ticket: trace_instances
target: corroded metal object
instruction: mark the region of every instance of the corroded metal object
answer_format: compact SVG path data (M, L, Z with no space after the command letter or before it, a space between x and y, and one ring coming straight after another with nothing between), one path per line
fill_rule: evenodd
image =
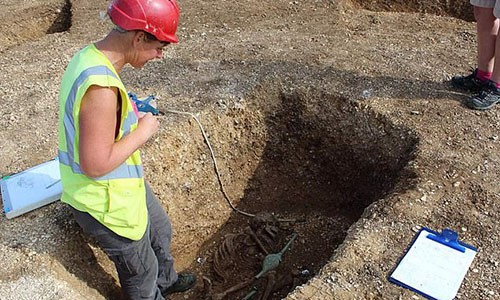
M286 252L296 238L298 234L294 233L291 239L279 253L268 254L265 258L263 263L261 272L255 276L256 280L268 272L278 267L281 262L282 258L282 255Z

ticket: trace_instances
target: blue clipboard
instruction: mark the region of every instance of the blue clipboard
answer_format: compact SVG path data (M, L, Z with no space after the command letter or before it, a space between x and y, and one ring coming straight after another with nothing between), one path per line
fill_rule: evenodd
M474 247L459 240L457 233L449 229L445 229L440 233L427 228L422 228L417 234L408 250L392 273L389 277L389 281L396 284L413 291L423 296L428 299L439 300L450 300L454 299L469 268L478 250Z

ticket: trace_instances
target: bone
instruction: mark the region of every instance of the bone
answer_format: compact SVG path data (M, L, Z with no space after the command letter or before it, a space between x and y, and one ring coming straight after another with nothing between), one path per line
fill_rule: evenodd
M246 229L245 227L245 232L252 237L252 238L263 252L264 252L265 255L268 255L269 253L269 251L265 248L263 244L257 236L253 231L251 228L247 227Z
M212 295L211 297L212 291L212 283L210 279L205 276L202 276L203 280L204 296L204 300L212 300Z
M297 285L295 281L296 280L298 280L298 277L293 274L293 272L280 276L275 282L275 284L272 292L276 292L282 289L286 286L293 284L294 286Z
M212 300L223 300L225 297L231 293L235 292L244 288L250 285L254 280L254 278L252 278L248 280L235 285L232 287L228 289L223 292L215 294L212 296Z
M267 278L267 282L266 287L263 294L260 299L261 300L267 300L272 292L275 284L276 282L276 272L274 271L272 271L268 273Z

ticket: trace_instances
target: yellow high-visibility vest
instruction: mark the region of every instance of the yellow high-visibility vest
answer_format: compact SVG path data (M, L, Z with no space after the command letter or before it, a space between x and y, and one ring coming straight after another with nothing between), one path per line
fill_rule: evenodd
M100 178L91 178L85 175L81 170L79 162L79 120L81 100L89 87L93 85L105 87L117 87L121 97L121 107L120 128L116 140L119 140L137 128L138 119L125 88L113 66L106 56L92 44L77 52L71 60L63 76L59 97L59 146L58 153L63 191L61 200L78 210L88 213L101 223L118 235L134 240L140 240L145 232L148 220L145 185L141 160L139 150L135 151L127 160L114 170Z

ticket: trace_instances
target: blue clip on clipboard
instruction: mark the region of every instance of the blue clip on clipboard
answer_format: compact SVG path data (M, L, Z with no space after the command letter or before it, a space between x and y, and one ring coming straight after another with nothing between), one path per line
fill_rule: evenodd
M434 231L423 227L417 235L409 249L403 257L389 278L389 281L418 293L428 299L441 300L450 300L454 299L467 272L477 252L476 248L463 242L459 241L457 233L449 229L445 229L440 233Z

